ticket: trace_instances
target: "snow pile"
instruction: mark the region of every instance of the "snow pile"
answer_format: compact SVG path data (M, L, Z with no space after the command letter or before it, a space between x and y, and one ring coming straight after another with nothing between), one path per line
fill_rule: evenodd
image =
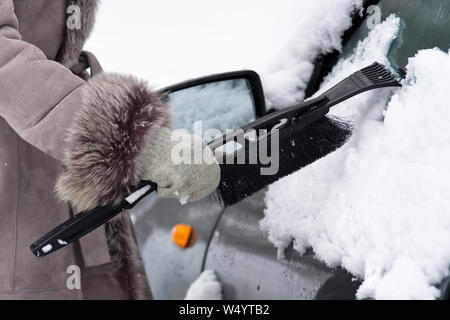
M291 40L288 45L270 66L268 70L262 73L263 77L264 88L268 102L269 107L286 107L302 101L304 97L304 91L313 71L315 59L318 55L332 52L334 50L341 50L341 39L344 33L351 25L351 16L354 11L362 7L362 0L337 0L331 1L317 0L302 8L302 12L299 12L299 20L301 23L296 34Z
M389 101L389 91L383 89L356 97L332 111L337 115L350 117L355 127L354 135L344 147L298 172L272 185L266 196L267 209L261 225L280 252L293 240L295 249L302 253L311 246L318 258L333 267L340 265L364 280L357 294L357 298L396 299L431 299L439 297L439 292L434 286L450 273L450 134L450 110L446 93L450 91L450 55L436 49L422 50L409 61L407 78ZM364 41L360 43L352 56L340 62L325 83L327 88L350 73L377 60L382 63L387 63L385 56L399 28L399 19L390 16L386 21L376 27Z
M211 270L205 270L194 283L192 283L186 294L185 300L222 300L222 289L221 285L216 276L215 272Z

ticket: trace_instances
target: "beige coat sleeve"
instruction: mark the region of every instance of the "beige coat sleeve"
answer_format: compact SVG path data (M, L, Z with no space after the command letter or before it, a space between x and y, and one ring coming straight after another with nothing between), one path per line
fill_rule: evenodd
M21 137L39 149L62 161L66 169L57 182L57 191L61 199L70 201L77 209L82 210L101 205L115 203L121 200L131 187L139 182L142 170L138 160L143 147L144 137L158 135L159 129L168 125L169 117L167 109L157 94L149 90L146 83L130 76L103 73L86 82L59 63L48 60L42 51L31 44L21 40L12 0L0 0L0 114Z

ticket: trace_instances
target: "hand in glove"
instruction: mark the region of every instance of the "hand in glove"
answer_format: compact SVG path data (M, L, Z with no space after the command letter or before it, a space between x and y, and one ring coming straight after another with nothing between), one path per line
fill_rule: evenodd
M196 135L173 133L170 129L162 128L156 137L150 137L151 140L147 141L144 153L142 158L143 174L142 180L150 180L154 182L158 185L158 195L165 197L178 197L183 204L187 201L195 201L204 198L215 190L219 183L220 179L220 168L213 153L202 139Z

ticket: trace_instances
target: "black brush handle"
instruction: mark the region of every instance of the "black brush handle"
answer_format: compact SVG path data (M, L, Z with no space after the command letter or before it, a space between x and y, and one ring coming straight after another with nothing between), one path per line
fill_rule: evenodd
M321 95L321 97L326 97L328 100L327 107L331 107L365 91L386 87L399 87L401 85L385 67L376 62L371 65L356 72L349 76Z
M133 189L131 193L117 205L113 206L106 206L98 207L92 210L83 212L76 215L53 229L31 245L30 248L34 255L40 257L45 256L58 250L64 247L104 224L112 218L125 210L131 209L136 204L143 198L157 189L157 185L150 181L143 181L140 185Z
M225 135L207 144L213 151L227 143L236 139L248 130L252 129L256 130L265 129L269 131L276 125L285 119L289 121L296 120L302 121L303 127L326 115L331 107L363 92L384 87L391 87L402 86L394 77L391 72L378 62L374 62L373 64L352 74L319 96L308 100L300 104L271 113L252 122L241 128L241 130L236 130Z

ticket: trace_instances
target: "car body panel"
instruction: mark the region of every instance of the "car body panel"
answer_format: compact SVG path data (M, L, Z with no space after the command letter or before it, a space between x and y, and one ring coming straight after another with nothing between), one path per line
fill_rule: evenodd
M158 199L153 195L145 199L132 210L132 215L136 236L152 291L155 299L183 299L189 286L199 276L203 257L208 239L221 209L207 200L200 201L182 206L176 199ZM184 223L193 227L198 234L195 246L183 249L175 244L172 240L172 228L179 223Z
M224 296L228 299L313 299L320 288L332 275L333 271L314 259L311 252L302 257L291 248L285 255L284 259L278 259L275 247L267 239L267 235L259 228L259 221L263 218L264 198L264 191L259 193L239 203L225 211L216 230L209 249L205 268L215 270L223 286Z

